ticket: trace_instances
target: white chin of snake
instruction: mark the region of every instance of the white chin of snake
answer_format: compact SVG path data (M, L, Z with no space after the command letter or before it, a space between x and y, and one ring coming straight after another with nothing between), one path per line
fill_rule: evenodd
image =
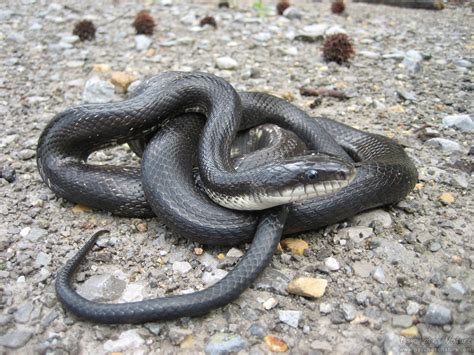
M335 193L348 185L350 181L346 180L332 180L330 181L326 181L316 184L304 186L299 186L295 188L289 188L285 190L275 192L270 195L250 194L239 196L229 196L215 193L211 191L207 190L209 197L216 203L226 208L238 210L261 210L289 203L322 197Z

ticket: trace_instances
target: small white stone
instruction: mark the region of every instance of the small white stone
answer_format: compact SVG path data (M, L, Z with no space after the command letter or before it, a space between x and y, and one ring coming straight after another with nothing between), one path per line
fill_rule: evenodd
M270 310L274 308L278 303L278 302L275 298L271 297L270 296L263 304L263 308L266 310Z
M136 49L140 51L142 51L147 50L150 46L152 42L152 39L149 37L145 35L141 34L135 36L135 41Z
M23 228L20 232L20 236L25 237L30 233L31 229L30 227L27 227Z
M145 343L144 339L141 337L136 329L133 329L122 332L117 340L109 340L104 343L103 348L108 352L129 352L133 349L139 348L141 346Z
M216 59L216 64L219 69L232 70L238 68L238 62L234 59L230 57L220 57Z
M178 272L182 274L185 274L192 270L192 266L187 262L180 262L178 261L173 263L172 268L174 272Z
M328 314L332 312L333 308L331 304L327 303L321 303L319 306L319 310L321 314Z
M340 265L338 261L334 258L333 257L329 257L325 259L325 266L331 271L336 271L340 269Z

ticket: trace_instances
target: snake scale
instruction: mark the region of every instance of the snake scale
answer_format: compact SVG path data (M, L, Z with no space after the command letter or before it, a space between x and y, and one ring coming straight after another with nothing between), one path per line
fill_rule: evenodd
M56 288L57 296L66 308L81 318L103 323L137 323L204 314L237 298L255 279L270 261L282 234L291 234L314 229L341 221L364 210L400 201L412 190L417 180L417 170L400 145L386 137L361 131L326 118L312 118L293 105L281 99L262 93L238 93L224 80L210 74L171 72L149 78L125 101L106 104L87 104L68 109L56 115L44 130L38 142L37 161L40 174L49 187L58 195L71 201L108 211L120 216L149 217L156 215L171 228L187 238L201 243L217 245L232 245L253 240L247 253L227 276L209 288L195 293L121 304L101 304L84 299L72 288L71 277L101 232L96 233L57 275ZM230 158L231 146L238 132L264 123L272 123L295 133L308 148L303 157L285 157L264 165L241 170L235 168ZM97 165L88 164L86 160L91 153L102 148L126 142L135 142L148 136L140 168ZM193 172L194 166L199 166L199 176L207 194L197 187ZM259 213L240 210L259 203L267 209ZM238 209L234 210L219 205L214 202Z

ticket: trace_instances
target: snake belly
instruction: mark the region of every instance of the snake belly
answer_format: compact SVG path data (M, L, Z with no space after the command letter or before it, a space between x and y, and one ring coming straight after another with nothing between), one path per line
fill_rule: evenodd
M104 305L82 299L71 287L70 277L87 251L93 246L93 238L58 275L56 290L61 302L77 316L105 323L132 323L202 314L237 297L252 281L269 261L282 232L288 234L314 229L343 220L364 210L399 201L411 191L417 179L416 168L399 145L385 137L360 131L332 120L323 118L312 119L291 104L269 95L257 93L241 93L239 99L242 103L241 121L235 121L232 127L216 120L210 125L212 134L203 134L201 141L193 146L188 140L180 140L175 130L160 130L148 146L142 164L142 169L129 167L125 168L87 165L84 161L90 152L109 145L137 138L148 132L155 132L158 126L166 125L165 118L156 123L156 117L170 118L180 116L190 108L178 109L177 104L167 104L173 97L162 98L156 103L155 90L174 83L175 75L163 76L163 82L146 84L129 100L117 104L87 105L68 110L56 117L45 130L38 145L38 164L42 177L56 193L70 200L110 211L115 214L140 217L153 215L152 209L170 227L190 239L207 244L231 245L250 240L257 233L248 254L237 266L234 273L210 291L194 294L127 304ZM254 126L264 122L270 122L293 131L312 149L355 162L358 168L356 177L349 186L331 196L297 203L265 212L259 225L259 214L229 210L216 205L196 187L190 173L195 162L206 149L219 161L224 155L213 142L217 137L234 136L237 130ZM188 76L179 73L191 82L203 80L201 75ZM208 108L198 107L197 112L209 114ZM205 156L206 163L210 170L216 169ZM230 151L228 141L224 146ZM264 238L265 233L273 238Z

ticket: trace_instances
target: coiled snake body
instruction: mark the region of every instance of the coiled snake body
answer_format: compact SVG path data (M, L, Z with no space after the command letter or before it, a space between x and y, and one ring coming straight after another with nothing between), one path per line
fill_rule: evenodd
M38 143L38 166L42 178L55 193L69 200L109 211L120 216L149 217L155 214L169 226L187 238L206 244L231 245L254 239L248 252L226 277L206 290L190 294L123 304L102 304L89 301L77 294L71 286L70 278L84 256L93 246L98 234L92 238L58 275L56 289L58 297L67 308L80 317L104 323L135 323L203 314L234 299L247 288L270 261L282 233L288 234L314 229L343 220L364 210L399 201L410 192L417 180L416 169L401 147L387 137L363 132L329 119L321 118L313 119L294 106L278 98L260 93L237 93L225 81L210 74L170 72L150 78L129 99L118 103L81 105L58 114L45 129ZM297 133L311 152L301 158L284 158L261 167L235 170L230 159L231 145L238 130L270 122ZM131 141L145 136L152 137L145 150L141 168L88 165L85 161L91 152L118 143ZM234 207L262 202L265 207L278 206L285 199L290 205L271 208L261 213L232 210L215 204L212 200ZM193 168L197 163L203 184L211 199L198 188L193 177Z

